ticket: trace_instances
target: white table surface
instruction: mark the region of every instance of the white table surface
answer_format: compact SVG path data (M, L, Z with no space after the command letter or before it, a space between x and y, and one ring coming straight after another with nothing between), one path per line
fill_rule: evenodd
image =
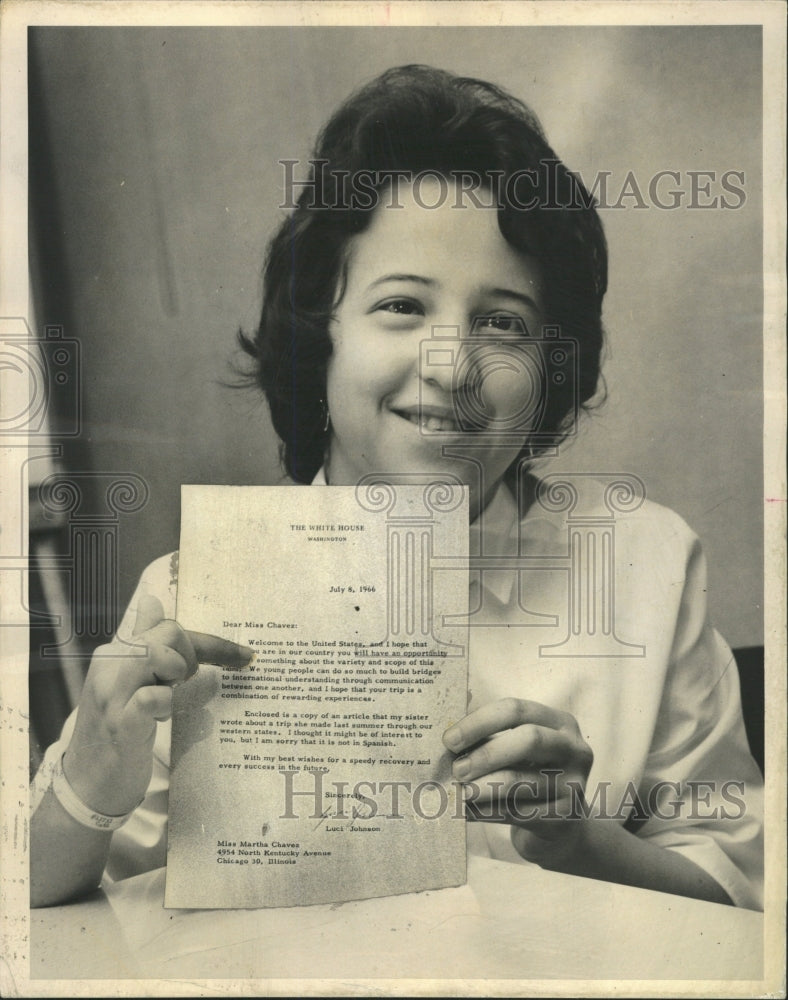
M318 979L513 979L760 980L763 975L763 917L760 913L545 871L533 865L517 865L470 856L466 887L341 904L264 910L164 910L164 868L111 885L80 902L31 912L31 979Z

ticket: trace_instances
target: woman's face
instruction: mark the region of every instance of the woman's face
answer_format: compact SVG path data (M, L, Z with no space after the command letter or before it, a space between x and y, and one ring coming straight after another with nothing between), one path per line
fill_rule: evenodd
M332 427L327 476L331 484L354 484L366 474L412 474L457 477L469 486L472 518L481 510L534 428L543 389L533 337L540 332L542 295L538 262L515 251L500 234L496 212L456 198L435 184L420 184L415 201L412 189L401 188L400 207L379 207L366 231L349 241L346 288L329 329L333 347L327 374L327 395Z

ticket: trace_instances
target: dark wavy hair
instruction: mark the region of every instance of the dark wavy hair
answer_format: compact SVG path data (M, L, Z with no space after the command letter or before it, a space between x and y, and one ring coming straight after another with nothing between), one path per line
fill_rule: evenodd
M253 338L240 333L240 344L254 362L251 376L267 397L287 473L297 482L309 483L324 461L328 439L325 404L327 366L332 350L328 327L342 292L348 240L368 227L374 212L346 197L345 178L364 174L379 194L390 185L392 172L434 172L449 179L461 172L477 175L500 195L515 174L527 182L528 198L497 199L499 230L511 246L538 259L544 279L545 323L559 327L561 338L577 341L576 379L553 378L547 350L548 390L536 440L559 439L570 430L578 411L596 393L603 340L601 309L607 282L607 251L603 230L592 200L581 183L554 154L535 115L520 101L494 85L426 66L414 65L389 69L343 102L319 135L311 163L311 183L303 187L296 206L270 241L265 265L261 322Z

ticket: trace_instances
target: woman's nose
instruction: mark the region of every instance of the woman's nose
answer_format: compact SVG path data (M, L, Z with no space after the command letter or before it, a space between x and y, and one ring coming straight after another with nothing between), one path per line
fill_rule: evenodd
M435 325L431 327L430 337L421 341L419 361L419 376L425 382L436 386L447 393L455 393L468 379L467 344L470 329L464 329L458 324Z

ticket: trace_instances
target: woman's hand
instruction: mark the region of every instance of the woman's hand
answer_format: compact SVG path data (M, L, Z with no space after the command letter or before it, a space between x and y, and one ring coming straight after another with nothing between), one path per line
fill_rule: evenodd
M583 738L576 720L572 715L534 702L507 697L488 704L470 713L445 732L443 739L448 749L459 755L453 765L453 776L467 786L467 817L476 820L513 824L512 842L522 857L550 867L562 867L579 845L586 820L577 816L577 803L582 799L594 754Z
M171 716L173 687L191 677L201 661L238 669L247 665L252 657L251 651L219 637L182 629L174 620L165 619L160 601L153 596L144 596L139 603L133 635L135 646L115 641L96 650L85 681L73 734L64 758L64 771L73 790L87 806L107 815L122 815L134 809L143 797L152 774L152 752L157 723Z

